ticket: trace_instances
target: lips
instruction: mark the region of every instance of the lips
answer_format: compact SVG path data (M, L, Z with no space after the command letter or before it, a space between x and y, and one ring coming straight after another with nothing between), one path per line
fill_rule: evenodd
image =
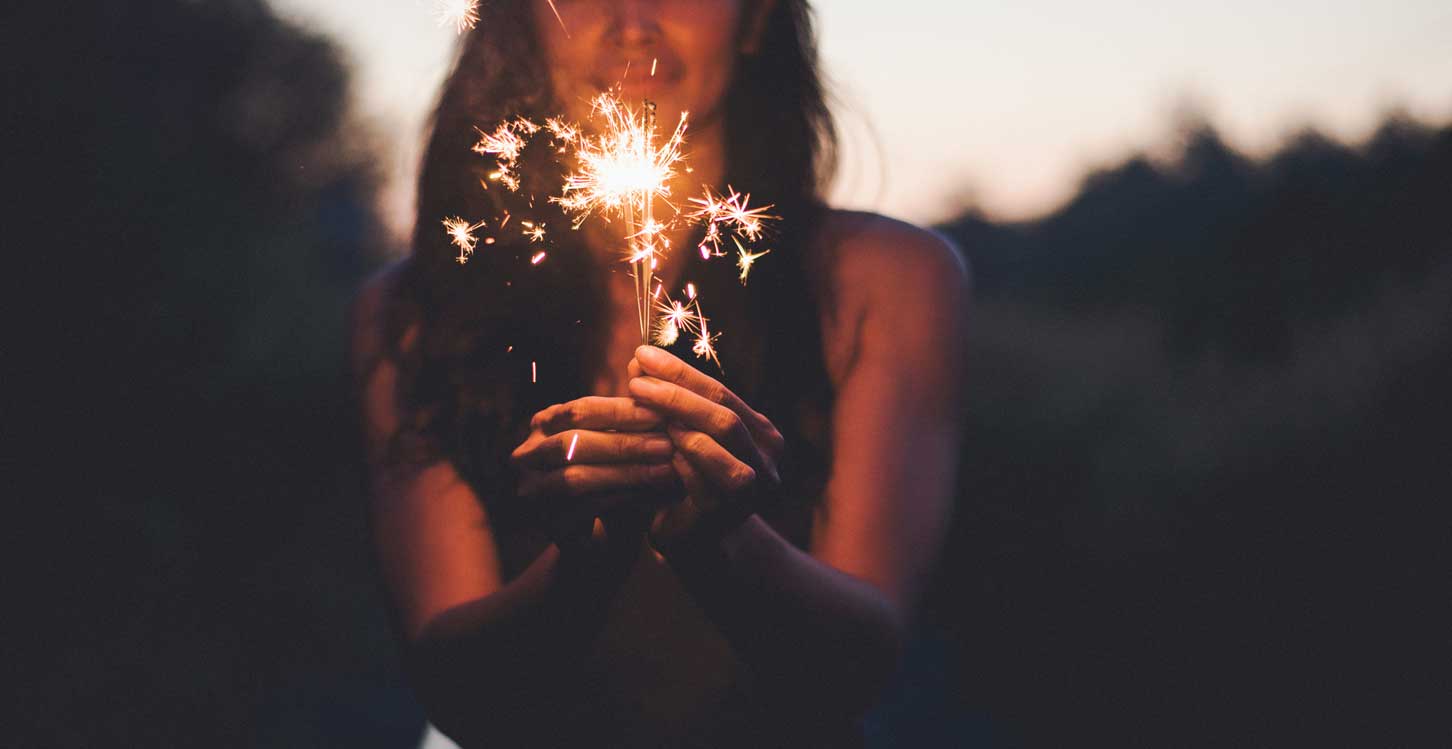
M673 86L680 78L680 67L667 59L652 57L640 59L632 59L629 63L621 62L601 66L592 81L601 91L619 86L622 90L632 93L649 93ZM655 68L655 75L651 76L652 64Z

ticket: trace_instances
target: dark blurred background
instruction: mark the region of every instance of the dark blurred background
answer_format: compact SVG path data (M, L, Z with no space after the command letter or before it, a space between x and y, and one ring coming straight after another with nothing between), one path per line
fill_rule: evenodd
M964 250L974 269L968 422L955 524L905 670L870 724L875 746L1258 745L1365 736L1390 745L1414 736L1446 695L1445 624L1447 523L1435 520L1452 487L1446 460L1452 345L1452 127L1391 115L1368 141L1352 147L1307 130L1267 158L1248 158L1225 144L1210 125L1190 120L1174 159L1136 157L1088 175L1070 203L1034 222L1000 223L971 212L938 227ZM11 315L45 339L43 360L12 358L24 403L11 413L37 416L43 488L17 497L22 518L39 508L41 534L24 531L11 574L22 620L37 632L13 640L14 746L415 747L424 721L400 676L365 537L365 503L344 371L344 316L353 288L392 253L377 215L376 137L349 110L347 70L330 41L282 23L259 1L138 0L86 9L86 18L8 16L10 36L50 55L10 65L11 100L31 127L8 156L18 200L12 281L26 288ZM25 281L33 265L50 266L55 285Z

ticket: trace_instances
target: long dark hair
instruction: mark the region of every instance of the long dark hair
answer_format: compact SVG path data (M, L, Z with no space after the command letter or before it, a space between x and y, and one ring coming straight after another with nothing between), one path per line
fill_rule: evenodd
M486 4L480 24L464 38L456 66L442 90L421 170L412 254L402 268L388 319L394 357L399 364L398 399L407 415L396 440L451 459L489 505L496 522L509 519L513 480L504 458L524 436L529 416L541 407L586 395L603 356L606 271L566 228L569 221L544 199L558 191L558 172L525 167L518 192L481 185L496 164L469 152L479 133L519 114L538 119L550 114L549 88L527 2ZM750 187L753 205L775 204L776 232L745 289L738 282L729 257L694 266L690 272L722 333L718 346L724 370L704 367L773 420L792 445L782 473L794 490L783 494L813 501L820 493L829 454L825 424L831 397L821 351L822 259L813 248L825 211L819 192L834 167L835 136L818 67L808 0L779 0L772 9L757 54L740 57L727 97L725 127L728 184ZM547 262L531 266L529 258L538 248L516 231L499 232L463 266L439 222L455 215L472 221L508 212L543 220L552 227ZM405 332L416 327L417 337L404 347Z

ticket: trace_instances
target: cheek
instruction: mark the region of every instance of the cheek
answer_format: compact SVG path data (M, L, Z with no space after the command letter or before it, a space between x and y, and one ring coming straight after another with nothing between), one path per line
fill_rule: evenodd
M681 0L675 3L662 4L673 6L671 34L671 46L684 62L696 110L703 110L723 95L729 83L732 67L738 54L738 30L741 20L741 3L733 0Z

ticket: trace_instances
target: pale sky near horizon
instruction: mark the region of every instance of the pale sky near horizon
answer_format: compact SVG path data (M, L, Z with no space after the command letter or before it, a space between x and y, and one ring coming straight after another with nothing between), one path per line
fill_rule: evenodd
M1254 154L1264 154L1295 130L1311 125L1345 141L1361 141L1393 107L1430 123L1452 122L1452 1L1421 0L1381 3L1345 0L1222 0L1218 2L1103 0L1023 0L1015 2L816 0L818 28L825 70L844 106L838 114L845 147L834 199L839 205L871 209L919 223L942 219L967 203L998 219L1022 219L1048 212L1072 194L1085 172L1142 150L1162 154L1174 141L1177 118L1188 108L1202 111L1233 145ZM455 34L435 24L431 0L269 0L282 16L320 30L340 41L355 72L354 91L359 110L383 138L384 208L394 231L407 231L423 121L453 57Z

